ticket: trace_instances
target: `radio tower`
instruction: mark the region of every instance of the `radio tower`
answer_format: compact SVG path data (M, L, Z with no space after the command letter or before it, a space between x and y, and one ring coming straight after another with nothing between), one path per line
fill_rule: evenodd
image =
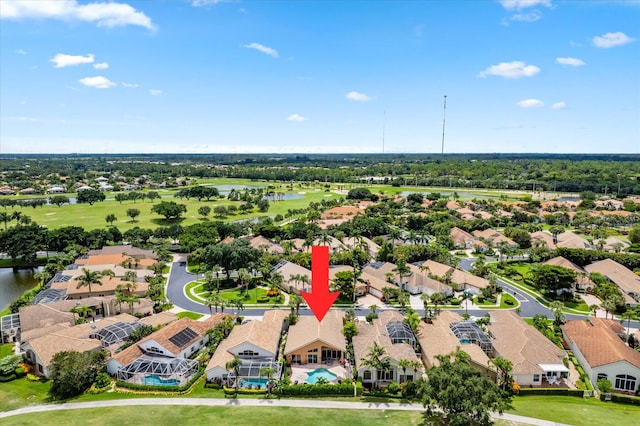
M444 99L443 118L442 137L442 149L441 153L443 157L444 155L444 151L445 133L446 113L446 103L447 95L444 95Z

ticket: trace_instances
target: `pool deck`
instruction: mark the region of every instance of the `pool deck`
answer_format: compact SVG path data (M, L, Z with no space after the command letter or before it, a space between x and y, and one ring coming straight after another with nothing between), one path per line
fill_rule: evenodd
M337 377L334 383L339 379L343 379L349 377L349 375L347 371L342 364L338 360L331 365L321 364L306 364L302 365L296 364L291 365L292 374L291 375L291 380L294 384L296 381L301 384L305 383L308 378L308 372L318 369L325 369L334 373Z

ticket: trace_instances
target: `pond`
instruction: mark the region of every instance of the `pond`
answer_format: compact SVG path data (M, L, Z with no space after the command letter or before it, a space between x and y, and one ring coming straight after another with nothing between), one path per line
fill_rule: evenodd
M34 287L38 283L32 276L38 271L24 270L20 270L14 273L13 268L0 268L0 310L6 309L9 305L26 291Z

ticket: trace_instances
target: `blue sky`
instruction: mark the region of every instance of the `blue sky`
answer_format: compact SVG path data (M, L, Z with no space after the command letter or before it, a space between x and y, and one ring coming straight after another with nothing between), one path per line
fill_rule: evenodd
M640 1L482 0L452 1L235 1L213 0L115 1L0 1L0 153L104 153L381 152L384 126L385 152L441 152L443 97L447 95L445 152L640 153Z

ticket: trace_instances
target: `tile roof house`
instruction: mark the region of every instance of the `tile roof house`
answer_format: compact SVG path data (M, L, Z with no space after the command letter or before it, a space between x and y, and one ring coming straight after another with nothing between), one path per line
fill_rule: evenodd
M478 238L497 247L500 243L506 243L509 247L516 248L520 246L517 243L507 237L503 235L499 232L490 228L482 231L478 230L473 231L473 235Z
M632 271L611 259L605 259L585 266L585 270L590 273L597 272L604 276L610 281L617 285L623 293L630 298L625 298L627 304L633 305L637 305L640 300L640 276L637 275Z
M365 385L369 384L395 381L400 383L409 380L414 380L415 376L420 374L420 369L416 370L410 368L405 372L398 366L398 362L403 359L413 361L420 361L414 349L416 340L408 325L404 321L403 315L397 311L384 311L370 323L357 321L358 334L353 337L353 345L356 367L359 376ZM367 353L374 342L383 347L392 367L389 371L376 371L364 365L363 360L367 358Z
M545 247L548 249L553 250L557 247L556 246L552 235L542 231L537 231L530 234L532 245L534 247L538 246Z
M624 332L620 324L615 321L599 318L588 317L588 320L570 320L561 326L564 338L591 381L596 386L598 379L607 379L612 383L615 390L627 392L636 392L640 390L640 353L632 349L618 336Z
M308 291L311 278L311 271L308 269L294 263L287 261L282 261L274 267L274 270L282 275L283 279L283 284L289 291L298 293L301 291ZM300 275L308 277L308 283L304 283L294 278Z
M476 239L473 235L457 227L453 227L450 231L450 236L453 240L456 248L467 249L472 248L472 244Z
M570 231L566 231L557 235L556 247L569 248L591 249L593 248L589 241L582 237Z
M95 337L96 333L107 326L120 322L135 322L138 318L125 314L90 323L73 326L68 323L60 323L41 329L37 329L39 333L31 333L27 336L28 340L23 338L21 344L21 349L26 355L26 360L35 366L35 372L48 378L50 374L49 366L54 355L60 352L69 351L83 352L88 351L97 351L103 348L101 341Z
M459 291L465 290L473 294L480 294L481 290L489 286L489 281L483 278L438 262L430 260L422 263L421 268L426 271L427 274L431 274L438 277L444 277L448 274L450 275L451 285L453 287Z
M424 273L416 265L406 264L410 272L403 276L401 281L398 274L395 270L398 266L389 262L375 262L366 265L363 269L363 275L372 276L379 281L383 281L390 282L395 287L407 291L412 294L419 294L424 293L431 294L442 291L446 293L451 293L451 289L443 283L429 277Z
M253 363L264 364L263 366L278 364L279 345L284 326L284 322L288 315L288 311L282 310L267 310L262 320L252 320L236 326L227 338L220 343L206 367L207 380L226 379L228 374L226 364L237 356L247 368ZM260 373L259 369L241 368L241 377L259 377Z
M455 335L450 326L451 323L463 321L463 318L457 312L444 310L429 324L422 321L419 325L417 338L420 344L422 361L428 368L439 365L436 355L446 355L454 352L459 348L470 356L471 364L483 373L495 378L496 374L495 370L490 363L490 359L479 345L472 343L464 343Z
M248 237L249 245L250 246L256 249L263 250L266 252L276 254L284 254L284 250L282 246L260 235L256 236Z
M494 338L492 342L495 355L503 357L511 361L513 367L512 374L515 380L520 386L541 385L544 379L558 377L562 374L567 374L569 370L563 364L566 353L555 345L535 328L529 325L513 311L490 311L491 321L488 328Z
M330 363L337 360L343 361L346 348L346 341L344 336L341 332L343 325L344 311L330 310L323 318L322 322L318 322L315 316L300 316L296 324L290 326L284 353L286 359L289 364L317 364Z

